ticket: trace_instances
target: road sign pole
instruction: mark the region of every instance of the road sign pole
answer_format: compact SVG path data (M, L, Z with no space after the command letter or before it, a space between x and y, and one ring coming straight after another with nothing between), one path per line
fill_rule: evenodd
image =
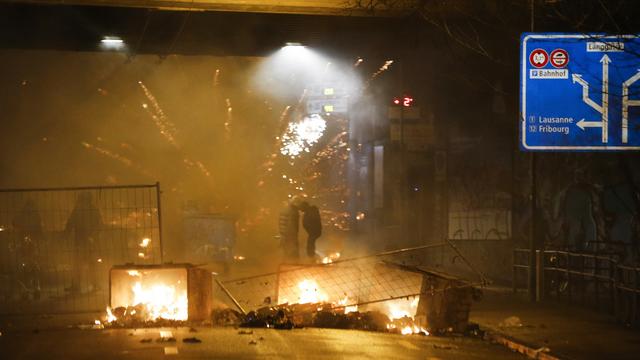
M535 263L536 255L536 243L537 203L537 166L536 152L532 152L530 160L531 178L531 224L529 244L529 273L528 290L529 298L532 302L536 302L536 273L535 269L536 261ZM533 33L535 25L535 0L530 0L530 29Z

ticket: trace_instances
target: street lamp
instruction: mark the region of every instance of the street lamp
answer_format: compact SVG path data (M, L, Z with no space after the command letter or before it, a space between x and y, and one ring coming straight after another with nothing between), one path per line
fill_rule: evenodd
M104 50L119 50L123 49L127 46L126 45L123 39L119 37L115 36L105 36L101 39L100 43L100 47Z

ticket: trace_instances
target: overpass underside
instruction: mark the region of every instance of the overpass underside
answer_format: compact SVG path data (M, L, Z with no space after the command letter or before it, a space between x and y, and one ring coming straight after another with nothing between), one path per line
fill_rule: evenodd
M411 13L421 2L417 0L290 0L149 0L8 0L17 3L36 3L86 6L84 5L101 6L130 7L175 10L247 12L264 13L330 15L349 16L373 16L392 17L401 16Z

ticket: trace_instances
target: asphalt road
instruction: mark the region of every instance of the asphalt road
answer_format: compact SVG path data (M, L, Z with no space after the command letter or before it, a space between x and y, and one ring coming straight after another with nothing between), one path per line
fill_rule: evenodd
M4 332L0 337L0 352L2 359L157 359L165 358L174 359L370 359L419 359L426 360L449 359L523 359L523 357L504 348L475 338L422 336L418 335L405 336L392 334L348 330L318 329L277 330L269 329L245 329L252 334L239 334L241 330L232 328L199 328L190 333L189 328L80 330L76 328L52 330ZM176 342L158 342L163 330L165 336L174 336ZM185 343L182 339L191 337L199 338L202 343Z

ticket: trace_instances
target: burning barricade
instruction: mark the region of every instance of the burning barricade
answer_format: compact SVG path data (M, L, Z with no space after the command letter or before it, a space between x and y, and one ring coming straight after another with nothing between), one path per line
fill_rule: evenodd
M418 268L383 262L364 264L331 263L324 265L299 266L287 265L281 267L276 281L277 287L275 305L265 301L263 307L257 306L239 320L240 326L288 329L298 327L310 327L352 329L390 332L402 334L429 334L464 333L467 328L471 303L478 291L469 283L446 275ZM240 302L247 304L253 303L250 299L244 298ZM245 279L234 284L245 284ZM228 281L231 286L235 281Z
M183 324L187 321L199 321L208 320L211 311L212 297L212 279L209 271L187 264L167 264L165 265L126 265L112 267L110 274L110 305L106 310L105 326L133 327L156 326L177 326Z

